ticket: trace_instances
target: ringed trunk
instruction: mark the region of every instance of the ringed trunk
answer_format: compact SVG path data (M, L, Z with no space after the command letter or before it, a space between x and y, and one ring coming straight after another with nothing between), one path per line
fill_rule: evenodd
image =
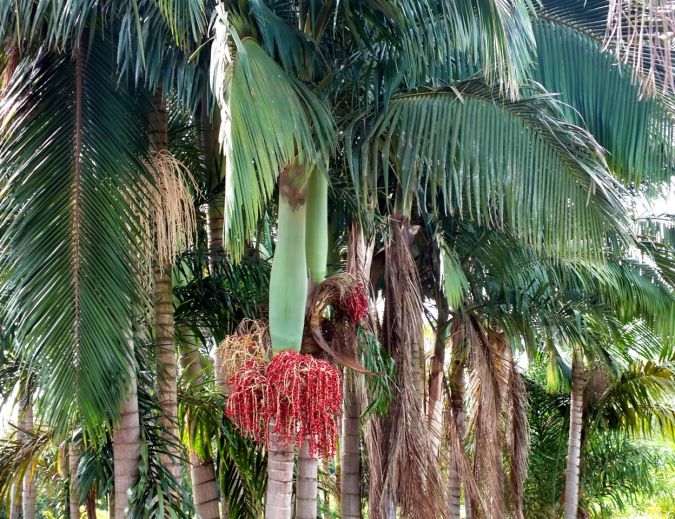
M586 382L586 376L580 352L575 350L572 365L572 382L570 408L570 425L569 432L565 490L564 496L563 515L564 519L577 519L578 508L581 442L583 423L583 395Z
M121 418L119 424L114 428L112 441L113 445L114 481L114 519L125 519L128 500L128 492L135 482L138 476L138 470L140 458L140 428L136 377L135 368L131 368L129 375L129 386L127 396L121 411ZM133 343L130 349L133 353Z
M178 434L177 405L177 381L176 348L174 339L171 264L155 264L154 310L155 328L155 342L158 374L157 387L157 395L161 410L160 423L166 443L168 454L163 456L163 463L177 480L180 476L179 454L177 443ZM168 121L166 104L159 87L153 97L153 109L150 114L148 135L151 146L155 152L168 150Z
M355 387L357 373L348 371L345 367L343 380L344 394L344 414L342 424L341 457L340 507L342 519L361 519L360 470L360 421L361 409L360 400Z
M191 475L193 499L197 514L200 519L219 519L218 483L216 479L214 465L210 456L206 455L203 459L193 451L189 456ZM199 349L196 343L196 338L187 330L183 330L181 336L190 339L182 345L181 365L183 370L192 384L200 385L204 382L201 373L201 361ZM227 510L227 504L223 498L223 509Z
M451 388L451 400L450 404L453 410L453 415L457 422L457 427L462 443L466 433L466 414L464 406L464 368L462 363L454 368L452 373ZM449 460L448 489L448 519L460 519L461 496L462 484L460 473L455 458ZM470 511L469 500L465 496L466 514L466 518L470 517Z
M445 349L449 333L449 308L445 295L439 290L436 303L438 315L437 318L434 356L432 359L429 380L429 399L427 409L427 418L429 426L429 433L433 452L438 458L440 451L440 445L442 433L443 410L442 399L442 394L444 374Z
M34 485L33 468L29 467L23 479L22 500L23 519L35 519L36 511L36 490ZM28 388L25 388L22 396L19 402L19 428L24 442L27 442L29 435L34 431L34 419L32 403Z
M80 499L79 484L77 475L80 455L78 447L73 443L71 443L68 450L69 464L70 482L69 505L69 515L70 519L80 519Z

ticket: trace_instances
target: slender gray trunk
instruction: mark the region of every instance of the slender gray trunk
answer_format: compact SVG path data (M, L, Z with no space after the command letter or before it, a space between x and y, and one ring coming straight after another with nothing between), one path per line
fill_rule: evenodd
M70 482L69 505L69 515L70 519L80 519L80 499L79 484L77 475L80 455L79 450L75 444L71 442L68 451L69 464Z
M355 387L357 374L350 372L345 368L343 381L344 393L344 414L342 424L341 459L341 474L340 495L341 515L342 519L360 519L361 515L360 475L360 425L361 403Z
M223 193L219 193L214 196L212 200L208 202L207 215L207 235L209 250L211 257L210 266L212 269L219 255L222 255L224 251L223 243L224 209L224 197Z
M215 468L212 460L209 455L202 459L196 453L191 453L189 457L192 485L193 498L196 511L200 519L219 519L220 515L218 495L218 486L215 474ZM189 330L183 329L181 335L187 339L182 345L181 365L190 382L196 386L204 383L201 373L201 359L199 349L196 342L197 340ZM227 511L226 502L223 498L223 510Z
M576 519L578 511L579 483L580 472L579 470L583 421L583 394L587 379L580 352L575 351L572 366L572 382L570 408L570 421L566 475L563 511L563 519Z
M17 442L24 444L29 441L29 435L33 428L33 420L32 403L29 395L29 391L25 384L21 383L19 390L19 395L17 403L17 416L16 423L17 429L16 436ZM32 489L32 483L30 470L26 472L23 480L16 479L12 486L10 504L10 519L20 519L23 507L25 515L26 499L26 484L28 481ZM32 502L32 513L34 518L35 512L35 497L33 491Z
M452 372L451 389L451 404L453 412L452 414L457 422L457 429L463 442L466 432L466 413L464 405L464 370L462 364L454 367ZM453 457L449 462L448 487L448 519L460 519L461 497L462 483L460 474L455 460ZM465 498L465 502L468 515L469 505L469 500Z
M136 376L135 367L131 367L129 374L129 386L127 396L121 411L121 417L119 425L114 428L112 441L113 445L114 479L114 519L125 519L128 500L128 492L137 480L140 457L140 428ZM131 350L133 355L133 343Z
M19 419L19 423L20 433L24 442L27 442L34 429L34 419L32 402L29 388L25 388L19 403L20 412ZM36 492L32 470L29 469L24 476L22 491L23 495L22 499L23 519L35 519L36 509Z
M445 295L439 289L436 299L437 312L435 345L434 356L432 359L429 380L429 396L427 408L427 418L429 425L429 433L433 452L438 457L440 453L440 447L442 432L443 410L443 402L442 395L444 375L445 350L449 334L449 309Z
M362 397L365 398L365 389L362 376L351 370L345 368L343 378L343 399L344 413L342 425L341 451L340 496L341 513L343 519L361 519L361 470L360 447L360 422ZM369 285L370 271L374 249L373 240L367 243L362 229L357 222L353 222L350 229L346 270L367 286ZM356 357L357 353L356 334L350 334L349 353Z
M265 519L292 519L292 498L294 455L293 445L285 445L276 434L270 431L267 451L268 453L267 474L268 478L266 492ZM270 429L274 426L270 424Z
M305 441L299 450L298 457L296 489L296 508L295 519L316 519L317 515L318 479L318 458L310 456L308 445Z

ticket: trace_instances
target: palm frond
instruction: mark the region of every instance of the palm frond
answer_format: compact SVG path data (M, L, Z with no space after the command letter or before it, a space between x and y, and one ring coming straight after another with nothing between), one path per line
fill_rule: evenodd
M144 173L137 154L142 150L134 100L115 83L109 47L97 41L87 54L81 52L73 62L44 52L17 70L1 104L3 124L0 139L0 217L3 233L0 242L2 269L12 273L2 288L9 293L5 315L16 327L16 339L30 369L35 372L46 397L42 400L48 423L65 429L74 412L79 412L84 426L98 428L104 418L117 416L129 365L132 361L124 330L130 331L135 306L144 293L140 278L142 230L136 217L146 210L142 196Z
M204 0L153 0L170 28L176 43L180 47L187 47L191 44L200 42L204 34L207 24Z
M477 80L456 83L447 89L415 92L394 96L388 111L375 116L364 114L346 131L346 140L360 146L360 153L347 155L355 186L363 198L383 186L386 192L393 182L392 169L404 198L404 208L417 195L419 208L429 204L431 209L471 219L490 228L508 228L513 235L542 250L590 255L614 233L625 234L626 223L619 198L621 190L607 169L602 150L589 133L564 121L554 99L543 93L514 102L506 100Z
M537 59L531 75L549 91L560 94L560 99L570 106L562 106L562 110L570 122L586 127L608 152L608 161L612 169L623 181L636 186L668 183L675 170L675 113L673 101L663 96L643 97L630 68L618 62L615 56L602 49L602 43L586 31L584 25L576 25L565 16L557 11L544 11L541 19L534 22L534 32L537 43Z
M594 406L597 410L590 415L591 426L604 426L640 435L649 435L657 431L675 437L675 408L673 404L673 395L675 395L675 374L671 367L657 364L650 361L635 361L621 376L618 380L609 387Z
M45 0L37 3L31 0L19 0L11 2L3 2L0 8L0 41L12 41L20 48L25 51L35 45L43 45L52 50L63 50L75 48L82 40L88 26L95 26L97 18L101 15L99 2L95 0L76 0L68 2L62 2L58 0Z
M581 30L615 55L616 60L629 67L631 75L640 83L643 93L651 95L658 91L665 92L672 89L673 68L672 53L672 34L668 32L673 23L672 15L660 0L643 2L596 0L543 0L538 7L538 16L545 19L554 18Z
M309 169L318 163L325 171L334 145L335 131L331 116L324 104L304 85L290 76L251 38L240 39L235 29L228 24L225 12L221 8L215 27L215 37L212 47L211 74L211 87L220 107L222 118L220 138L226 160L225 215L225 240L235 257L241 257L246 240L257 224L263 207L270 197L279 173L295 160ZM236 47L236 53L232 56L230 46Z

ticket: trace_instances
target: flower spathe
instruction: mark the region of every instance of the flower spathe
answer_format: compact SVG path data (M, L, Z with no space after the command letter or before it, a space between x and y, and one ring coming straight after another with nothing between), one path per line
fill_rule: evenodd
M342 406L342 397L339 371L329 363L311 356L288 350L278 353L267 366L259 361L247 361L231 378L232 391L228 400L227 413L243 434L257 442L268 442L269 426L287 444L301 445L306 441L311 455L319 455L329 458L334 455L338 429L338 421Z

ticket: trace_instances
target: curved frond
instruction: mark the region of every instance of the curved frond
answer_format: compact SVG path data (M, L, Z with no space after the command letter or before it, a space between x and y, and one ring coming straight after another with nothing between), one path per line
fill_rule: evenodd
M635 186L668 183L675 172L675 107L672 101L663 96L642 97L639 84L635 81L630 67L620 64L613 55L602 49L602 43L580 25L575 25L556 11L550 13L545 11L541 19L534 22L534 32L537 43L537 59L532 71L533 78L542 84L548 91L560 94L560 99L569 106L562 105L562 111L571 122L586 127L608 152L608 161L613 171L624 181Z
M225 216L225 234L230 250L236 258L242 254L245 241L257 224L263 207L271 195L280 172L295 160L308 168L319 163L325 170L334 145L335 133L333 120L326 106L304 85L290 76L251 38L240 39L234 29L227 24L226 15L221 11L212 48L211 86L221 110L222 119L220 137L226 159ZM230 45L236 47L236 54L231 56Z
M670 367L636 360L620 377L618 381L610 386L595 405L595 412L591 414L591 421L595 426L600 422L607 427L624 430L639 435L659 431L675 437L675 407L672 400L675 393L675 374Z
M30 369L34 371L44 392L44 410L49 422L62 430L77 411L85 427L100 427L104 416L116 418L125 388L130 359L128 342L135 305L143 295L139 269L141 243L144 237L136 215L144 213L143 166L136 155L142 148L134 98L118 89L108 47L97 41L86 55L80 53L74 61L44 53L18 68L0 105L3 123L0 135L0 247L0 270L12 272L2 288L7 291L6 316L15 326L15 336Z
M544 93L513 102L505 99L479 81L471 80L453 85L448 89L416 92L394 96L386 113L358 118L346 132L346 140L360 146L360 154L347 156L355 185L362 197L371 194L384 184L385 192L395 179L408 205L416 194L420 208L428 203L435 212L440 197L443 212L470 219L491 228L507 227L515 236L540 249L593 254L613 233L623 234L625 227L619 187L608 171L600 148L589 133L564 121L553 100Z

